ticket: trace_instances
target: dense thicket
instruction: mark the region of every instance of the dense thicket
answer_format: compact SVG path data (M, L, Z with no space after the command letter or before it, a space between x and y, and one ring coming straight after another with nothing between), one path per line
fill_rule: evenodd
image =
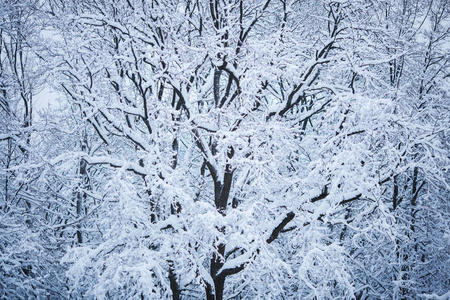
M391 1L285 0L5 0L0 3L0 293L1 299L29 298L150 299L409 299L413 298L446 299L450 294L450 204L449 199L450 69L450 6L448 1L396 0ZM47 97L50 107L37 111L35 98Z

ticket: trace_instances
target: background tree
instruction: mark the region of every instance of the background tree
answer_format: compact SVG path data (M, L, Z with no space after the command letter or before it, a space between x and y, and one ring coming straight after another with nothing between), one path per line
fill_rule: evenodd
M0 182L1 186L0 211L0 298L47 297L64 297L65 293L62 275L64 271L55 259L61 256L60 244L56 242L54 233L49 227L51 220L58 214L53 211L55 200L46 182L41 151L49 149L51 140L45 136L51 128L45 124L36 120L34 97L41 89L47 68L42 62L39 39L44 23L40 18L38 1L1 1L0 6L0 155Z

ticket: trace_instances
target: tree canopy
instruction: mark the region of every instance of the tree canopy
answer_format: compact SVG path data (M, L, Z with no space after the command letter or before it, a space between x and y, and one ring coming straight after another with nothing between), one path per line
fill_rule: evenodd
M321 0L22 0L5 0L0 3L0 251L0 298L5 299L41 298L118 299L447 299L450 295L450 125L450 4L448 0ZM48 108L38 107L44 97Z

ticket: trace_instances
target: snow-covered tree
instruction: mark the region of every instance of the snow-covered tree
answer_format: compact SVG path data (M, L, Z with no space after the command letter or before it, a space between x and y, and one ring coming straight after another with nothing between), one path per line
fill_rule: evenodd
M435 297L449 292L449 207L448 198L449 72L448 68L449 8L447 1L358 1L218 0L202 1L180 0L103 0L75 1L50 0L36 2L36 12L45 19L47 35L53 35L40 58L50 73L48 80L69 105L63 110L47 115L47 121L33 127L40 143L27 142L35 155L16 163L19 169L36 175L40 184L26 185L37 197L31 214L37 221L34 232L49 232L53 240L39 245L55 245L54 255L61 263L59 292L62 297L76 298L207 299L361 299ZM17 283L20 277L17 273L8 279ZM14 168L4 167L4 174L10 174ZM5 141L18 141L5 135ZM43 273L55 272L53 266Z
M40 92L45 77L46 67L43 61L39 39L44 22L38 16L39 1L7 1L0 2L0 186L0 299L13 299L53 297L64 297L64 280L59 276L65 273L56 259L62 256L62 248L50 226L55 215L68 213L54 211L56 201L46 181L51 178L44 171L44 162L41 154L50 148L52 139L46 136L52 127L40 122L35 122L36 116L34 97Z

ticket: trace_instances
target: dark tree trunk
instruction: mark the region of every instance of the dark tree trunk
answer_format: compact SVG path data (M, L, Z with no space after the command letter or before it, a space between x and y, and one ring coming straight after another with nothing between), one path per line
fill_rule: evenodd
M172 299L175 300L179 300L181 292L176 277L175 269L173 261L169 261L169 278L170 286L172 293Z

